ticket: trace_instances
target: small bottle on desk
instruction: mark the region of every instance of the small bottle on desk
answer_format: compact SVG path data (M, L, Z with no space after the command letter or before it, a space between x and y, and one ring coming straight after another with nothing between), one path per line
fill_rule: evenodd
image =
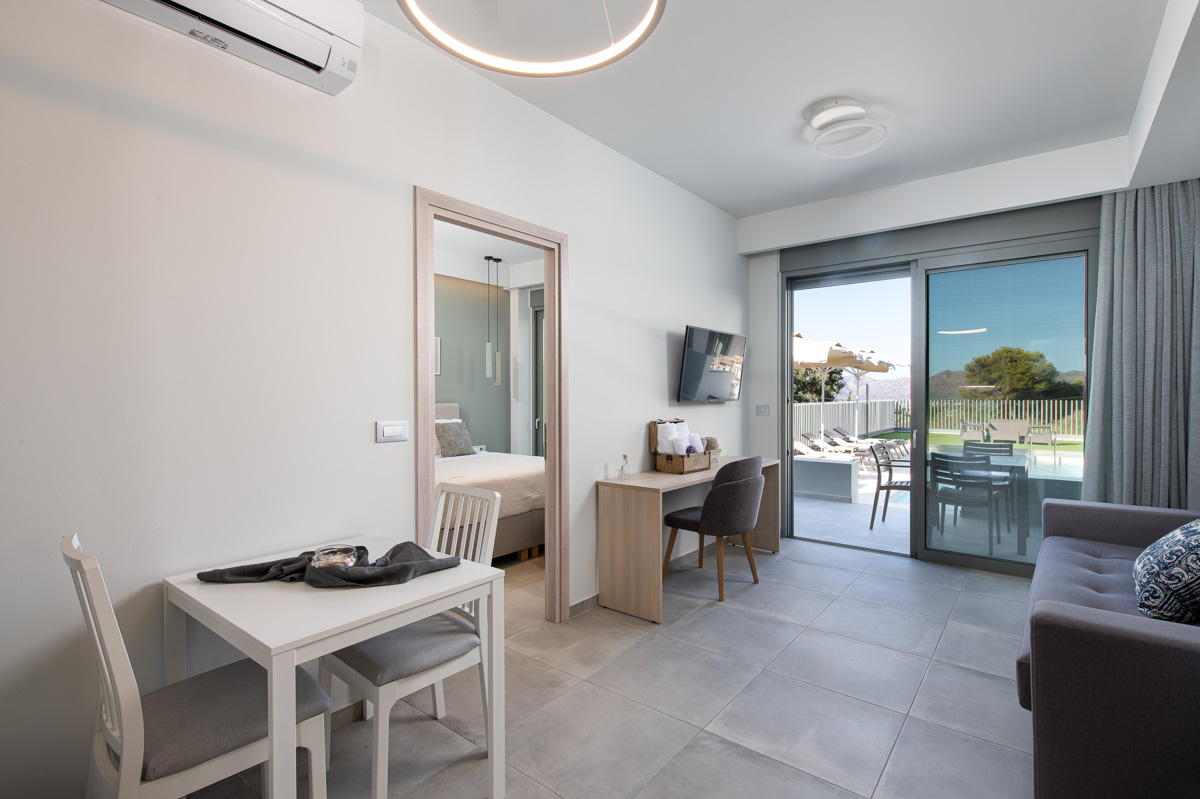
M619 469L617 478L619 482L625 482L630 479L628 459L627 455L622 455L622 463Z

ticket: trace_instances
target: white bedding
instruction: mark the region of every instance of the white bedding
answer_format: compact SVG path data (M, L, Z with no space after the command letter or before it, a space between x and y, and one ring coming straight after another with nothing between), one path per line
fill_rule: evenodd
M501 494L500 517L512 516L545 507L545 461L542 457L490 452L485 451L472 455L445 458L435 457L435 477L437 482L448 482L493 490Z

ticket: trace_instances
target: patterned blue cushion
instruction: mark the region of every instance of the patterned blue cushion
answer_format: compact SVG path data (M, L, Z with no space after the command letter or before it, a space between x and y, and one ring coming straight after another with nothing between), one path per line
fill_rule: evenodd
M1183 525L1152 544L1135 561L1133 572L1139 609L1147 616L1158 619L1188 623L1200 621L1200 519Z

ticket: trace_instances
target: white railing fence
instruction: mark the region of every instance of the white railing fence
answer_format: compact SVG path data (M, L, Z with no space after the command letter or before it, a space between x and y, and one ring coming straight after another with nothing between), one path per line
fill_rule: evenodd
M929 405L928 425L930 432L960 432L962 421L984 423L992 419L1025 419L1031 424L1050 424L1057 435L1082 438L1084 434L1084 402L1082 398L1072 399L1024 400L985 399L981 400L953 399L932 401Z
M981 423L994 419L1025 419L1031 424L1050 424L1058 435L1073 438L1082 438L1084 431L1083 398L1045 400L976 400L960 399L934 400L928 404L928 426L931 433L958 433L963 421ZM823 412L825 430L840 427L859 437L897 428L911 428L911 404L909 400L872 400L867 401L835 401L822 403L797 403L793 405L793 431L796 436L802 432L818 432Z
M827 402L823 403L824 425L826 431L838 426L858 437L898 427L909 427L909 402L905 400L872 400L868 401L843 401ZM793 408L793 431L796 436L803 432L818 432L821 425L822 408L820 403L794 403Z

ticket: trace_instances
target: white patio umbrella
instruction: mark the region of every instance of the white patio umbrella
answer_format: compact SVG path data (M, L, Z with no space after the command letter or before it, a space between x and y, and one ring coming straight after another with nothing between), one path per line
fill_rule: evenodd
M857 361L854 365L845 369L855 378L855 399L859 398L860 383L867 373L885 373L896 367L895 363L879 356L872 350L868 351L856 350Z
M861 435L862 428L859 424L858 412L859 408L858 402L861 398L860 393L860 382L869 373L885 373L895 368L896 364L879 356L872 350L868 351L859 350L855 352L859 359L854 366L846 369L855 379L855 385L856 435ZM869 434L869 405L866 411L868 415L866 429ZM869 385L868 387L868 400L869 398Z
M820 428L821 441L824 445L824 398L826 377L831 370L838 368L853 368L860 360L854 352L836 342L804 339L798 332L793 339L793 361L794 367L813 369L820 374L819 400Z

